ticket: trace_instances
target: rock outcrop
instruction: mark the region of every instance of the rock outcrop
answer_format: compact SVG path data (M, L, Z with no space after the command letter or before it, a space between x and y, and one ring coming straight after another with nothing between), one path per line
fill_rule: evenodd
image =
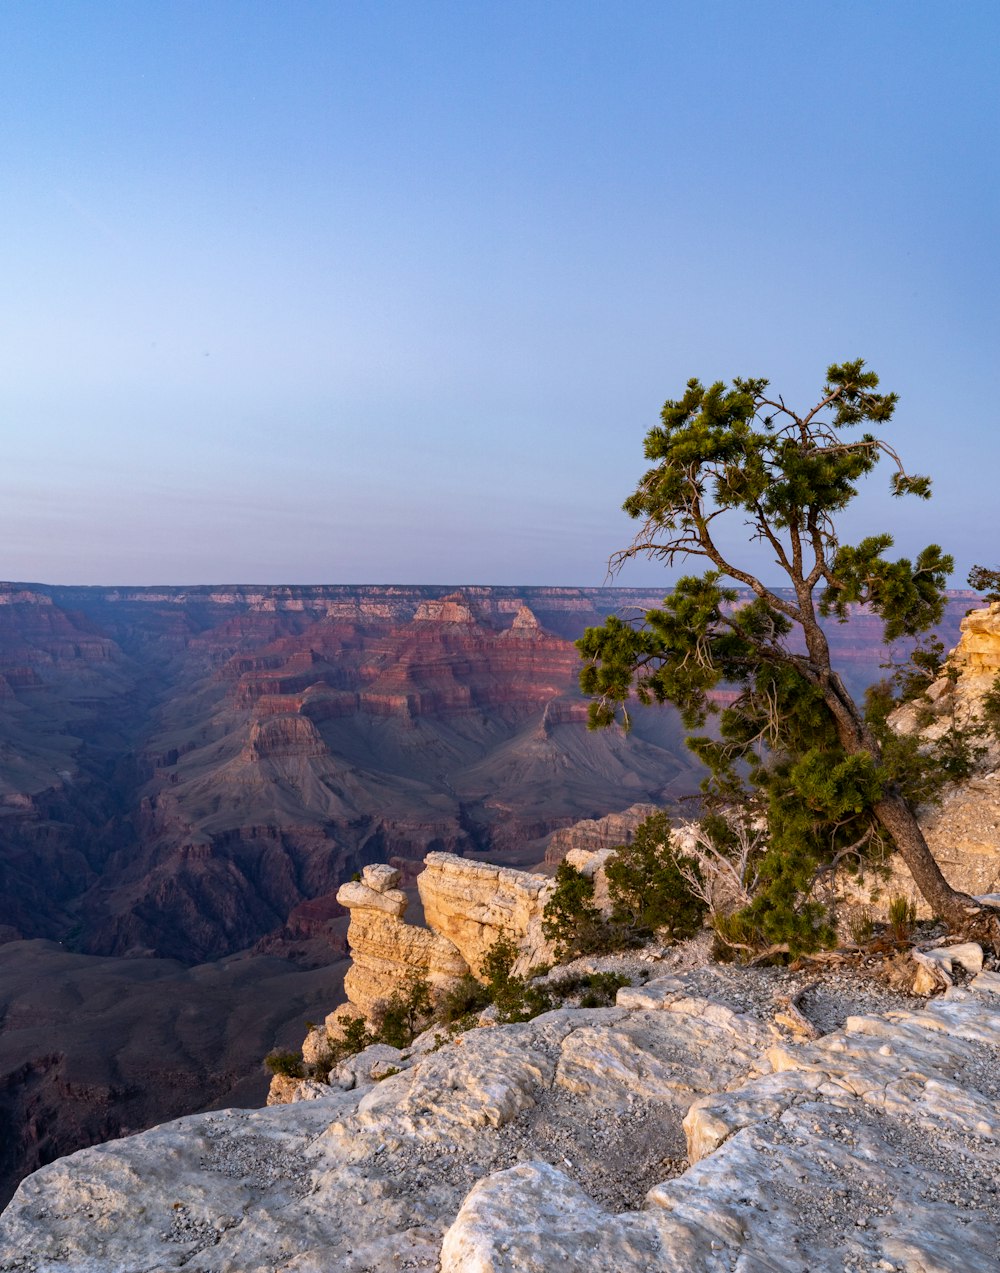
M351 913L347 937L353 961L345 979L344 988L351 1005L366 1016L414 978L426 979L433 992L444 989L469 969L468 963L454 944L431 929L405 923L403 918L408 904L407 894L396 887L400 877L399 871L386 865L372 865L364 868L361 881L344 883L337 894L337 902Z
M645 803L637 803L622 811L609 814L599 819L584 819L569 827L557 830L549 837L545 852L545 863L555 866L564 859L571 850L599 851L630 843L638 826L649 817L659 811L656 805Z
M543 909L554 888L553 882L545 877L488 863L472 861L443 853L431 853L426 856L424 869L416 880L426 922L430 928L450 941L473 971L479 972L484 954L499 938L508 937L515 941L521 953L516 968L520 973L537 964L552 961L553 952L542 931Z
M409 925L404 918L410 899L400 887L400 870L384 863L365 866L360 879L343 884L336 894L337 905L350 913L347 941L353 959L343 982L347 1001L332 1011L321 1026L311 1028L301 1049L306 1064L329 1064L348 1019L361 1016L372 1022L388 1001L418 979L426 982L435 1001L463 975L479 973L485 952L501 937L513 940L521 952L514 969L520 972L555 956L542 931L543 907L553 888L552 881L531 873L463 859L446 853L429 854L417 882L426 926ZM272 1081L267 1103L274 1105L297 1100L298 1085L277 1075Z
M732 1007L724 982L691 973L621 990L612 1009L558 1009L525 1024L476 1029L440 1046L431 1037L389 1058L359 1059L350 1091L315 1086L294 1104L258 1111L229 1110L197 1115L52 1163L25 1181L0 1223L0 1271L12 1273L138 1273L148 1269L254 1273L385 1273L402 1268L447 1273L649 1273L838 1273L893 1269L900 1273L995 1273L1000 1247L1000 974L986 972L919 1009L849 1017L835 1032L810 1043L791 1042L756 1012Z

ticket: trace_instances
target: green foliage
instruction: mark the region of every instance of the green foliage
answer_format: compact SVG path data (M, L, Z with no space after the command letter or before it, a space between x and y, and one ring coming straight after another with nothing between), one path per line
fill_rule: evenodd
M730 913L714 913L710 919L716 936L713 945L713 956L722 962L739 961L745 962L759 950L765 943L763 935L758 927L744 911L737 911Z
M968 583L971 588L985 594L985 599L990 602L1000 601L1000 569L990 569L980 565L974 565L968 576Z
M484 958L482 968L486 992L497 1013L497 1019L502 1023L526 1021L549 1009L551 1005L551 998L545 989L534 985L522 976L514 974L513 969L519 954L518 948L509 937L500 937L489 949Z
M513 971L519 952L514 942L508 937L500 937L488 950L483 961L481 982L470 976L461 979L443 998L438 1010L438 1019L453 1027L469 1023L489 1005L494 1005L499 1023L523 1022L531 1019L577 995L582 1007L598 1007L613 1003L618 989L630 981L623 974L594 972L567 975L542 984L534 984L531 977L522 977Z
M363 1050L376 1040L369 1032L364 1017L360 1016L341 1017L342 1038L338 1045L339 1056L353 1055Z
M543 912L543 933L554 943L558 959L567 960L586 954L603 953L640 943L662 928L672 938L691 936L701 925L706 908L681 873L682 864L697 869L690 859L678 859L672 848L668 813L662 811L645 820L637 829L631 844L619 846L605 867L612 907L610 920L605 919L593 902L595 881L564 861L557 868L555 889Z
M564 861L559 863L555 878L556 888L543 910L543 932L547 939L553 942L558 960L563 961L582 955L607 951L613 947L613 938L598 908L593 903L595 881Z
M919 636L940 619L951 559L935 544L911 558L890 559L891 535L874 533L854 545L840 542L835 521L883 457L893 465L891 492L928 498L929 478L907 474L893 448L869 431L851 437L851 429L890 422L898 396L878 392L878 376L857 360L830 367L817 405L798 415L760 379L735 379L730 387L690 380L682 398L668 401L644 445L650 466L623 507L644 524L633 544L611 560L613 568L640 554L671 564L680 559L703 557L709 570L680 578L671 593L637 625L612 616L577 642L584 661L580 686L593 700L589 717L594 728L619 720L628 729L630 704L672 703L692 732L716 717L713 732L687 740L709 771L703 790L711 808L738 805L756 793L766 810L767 843L756 870L756 893L742 914L714 920L720 942L735 953L753 946L781 945L794 955L834 941L824 893L835 869L855 869L866 859L880 860L896 846L878 808L926 798L927 790L961 772L968 758L952 738L932 758L914 741L894 742L885 719L901 692L920 693L940 667L940 649L932 643L919 648L904 679L872 696L867 715L854 703L834 669L820 617L846 619L850 605L866 605L881 618L886 642ZM745 541L744 524L786 576L791 592L773 591L751 570L729 559L714 534L729 518ZM736 698L720 711L710 694L724 684ZM909 852L920 832L911 816ZM632 893L630 914L636 915L639 894ZM750 601L732 585L751 589Z
M671 938L689 937L701 927L706 908L705 903L693 893L690 883L681 873L680 866L686 864L693 870L697 869L692 859L677 858L672 846L669 815L662 811L646 819L637 829L631 844L620 846L607 863L606 870L612 907L612 921L633 935L648 936L657 930L665 929Z
M881 666L894 668L891 684L894 694L894 706L900 702L910 702L923 696L934 681L950 672L945 662L945 644L937 637L932 635L919 641L912 649L906 662L901 666L885 663Z
M849 931L854 944L860 947L868 945L874 937L874 919L871 909L866 906L858 909L852 913L849 922Z
M453 984L442 997L438 1007L438 1016L443 1024L450 1025L470 1019L484 1010L491 1001L488 989L469 972Z
M888 919L893 940L903 945L910 939L916 919L916 907L914 902L904 896L894 896L889 900L888 909Z
M629 984L629 978L623 974L611 972L592 972L561 977L550 983L547 988L554 1000L564 1001L574 995L579 995L579 1006L583 1008L595 1008L614 1004L618 989Z
M304 1072L302 1053L277 1049L265 1056L265 1065L272 1074L293 1078L304 1078Z
M401 1049L410 1045L416 1033L419 1023L429 1017L433 1006L428 982L424 979L413 977L402 991L395 992L382 1007L372 1041L376 1041Z

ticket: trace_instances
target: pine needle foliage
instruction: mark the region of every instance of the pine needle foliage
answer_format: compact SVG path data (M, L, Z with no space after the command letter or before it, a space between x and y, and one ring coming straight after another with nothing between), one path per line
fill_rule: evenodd
M694 868L693 860L682 858L680 862L673 846L670 820L667 812L658 812L639 825L630 844L619 846L605 867L612 904L612 923L636 938L649 937L659 930L674 939L691 936L701 927L706 909L705 903L695 895L680 868L683 862Z
M642 526L633 543L611 559L612 571L638 555L672 565L701 558L705 573L683 575L663 603L635 624L613 615L577 643L584 661L580 682L591 702L591 727L630 723L631 704L674 704L691 735L687 743L710 771L703 788L710 808L737 804L756 792L762 798L769 832L756 894L738 921L742 933L796 954L832 941L824 894L834 871L900 850L933 911L958 926L977 911L974 901L950 888L931 855L915 818L914 803L932 789L935 762L914 743L898 743L888 726L885 693L868 711L854 700L833 664L821 618L846 620L852 607L864 605L881 618L886 643L920 636L941 619L952 559L932 543L914 558L891 559L892 536L880 531L851 544L841 542L837 518L858 494L858 483L885 460L891 465L891 494L929 498L930 478L908 473L894 447L873 432L892 421L898 395L879 391L879 379L860 359L830 366L817 402L797 413L759 377L705 385L692 378L680 399L668 400L644 444L649 467L623 506ZM731 521L767 550L787 587L771 588L751 564L721 547L738 539L717 533ZM720 687L736 691L735 701L720 709L711 695Z
M968 576L969 587L984 594L984 598L989 602L1000 602L1000 569L993 569L974 564Z
M564 860L557 867L554 892L544 907L542 926L545 937L553 943L557 960L566 961L586 954L603 953L615 947L615 940L599 909L594 903L595 884L593 878L584 874Z

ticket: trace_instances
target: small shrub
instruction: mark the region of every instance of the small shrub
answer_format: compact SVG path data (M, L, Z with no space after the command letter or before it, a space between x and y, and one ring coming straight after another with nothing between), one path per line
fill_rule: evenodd
M712 916L712 926L714 931L713 956L721 962L746 962L757 951L764 948L766 944L757 926L743 912L734 912L729 914L717 913Z
M418 1025L430 1015L433 1006L428 982L423 978L413 977L402 992L396 992L383 1004L377 1018L371 1041L376 1041L401 1049L409 1046L417 1032Z
M910 939L916 919L916 906L914 901L903 896L895 896L889 899L888 910L888 916L891 934L894 941L901 944L905 943Z
M340 1018L340 1023L343 1034L341 1039L333 1043L333 1050L337 1060L358 1053L375 1041L373 1036L369 1032L365 1018L360 1016L345 1016Z
M292 1078L304 1078L304 1071L302 1053L277 1049L269 1053L265 1059L265 1065L272 1074Z
M580 1007L596 1007L605 1006L613 1002L618 990L623 986L629 984L629 978L623 974L612 972L592 972L565 975L547 984L546 989L553 998L561 1002L580 994Z
M673 848L672 831L668 814L661 811L646 819L637 829L631 843L618 848L605 869L613 907L612 921L642 939L663 928L672 939L691 936L700 928L707 908L703 899L696 894L680 867L697 868L693 859L678 857Z
M512 972L519 953L516 944L508 937L500 937L490 948L483 959L482 972L485 979L485 990L496 1010L498 1020L503 1023L526 1021L549 1009L551 1002L546 989L532 985L523 977Z
M595 881L564 861L557 866L555 889L543 911L543 933L554 945L557 958L562 961L574 958L580 955L603 952L612 948L613 941L611 932L599 909L593 903Z
M438 1016L442 1023L448 1025L471 1018L488 1007L491 1001L488 989L468 972L452 985L442 997L438 1009Z
M855 945L863 947L873 940L874 932L874 920L870 908L866 906L854 911L849 918L848 925L851 938Z

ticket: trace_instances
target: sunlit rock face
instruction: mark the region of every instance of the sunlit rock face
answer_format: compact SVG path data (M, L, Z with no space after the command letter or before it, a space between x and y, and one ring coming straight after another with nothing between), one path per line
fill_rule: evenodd
M345 991L351 1004L368 1017L376 1006L402 990L416 977L427 981L432 993L439 993L470 968L457 947L433 929L405 923L404 918L408 903L407 894L398 889L399 872L384 865L371 865L365 868L361 880L342 885L336 899L351 914L348 935L352 963L345 978Z
M554 888L553 881L541 876L488 863L472 862L443 853L434 853L425 858L425 867L417 881L426 923L436 932L449 939L475 973L480 971L483 959L490 947L500 938L511 938L521 951L516 969L523 971L536 964L552 961L554 951L542 932L543 910Z

